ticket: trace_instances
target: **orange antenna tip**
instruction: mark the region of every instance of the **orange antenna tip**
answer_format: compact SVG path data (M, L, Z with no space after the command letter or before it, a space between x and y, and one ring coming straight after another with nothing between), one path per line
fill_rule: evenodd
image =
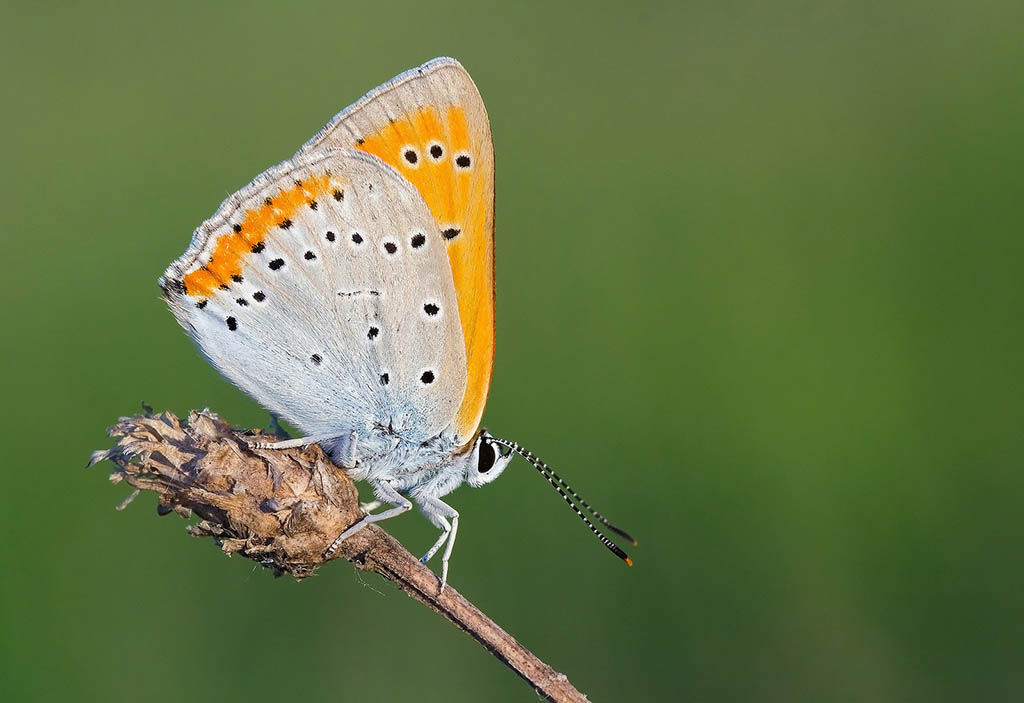
M625 563L629 566L632 566L633 564L631 558L627 557L624 559Z

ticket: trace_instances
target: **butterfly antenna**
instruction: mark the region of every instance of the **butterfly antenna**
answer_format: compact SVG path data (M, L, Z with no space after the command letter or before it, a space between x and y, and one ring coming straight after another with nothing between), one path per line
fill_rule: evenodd
M636 540L623 530L615 526L588 504L544 462L528 450L522 447L518 443L490 436L489 439L508 448L528 461L541 475L545 477L586 525L605 546L628 565L632 566L632 561L626 553L600 531L572 500L576 499L593 517L610 530L622 536L633 544L637 544Z
M557 484L567 492L597 520L607 528L630 542L633 546L637 546L637 540L624 530L616 526L591 506L580 496L544 462L529 451L515 443L515 441L505 445L513 449L532 464L550 481Z

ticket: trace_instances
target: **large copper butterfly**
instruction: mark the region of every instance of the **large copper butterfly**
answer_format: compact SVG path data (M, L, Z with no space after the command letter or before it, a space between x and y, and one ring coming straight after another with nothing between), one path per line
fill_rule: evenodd
M545 476L607 547L629 564L629 558L598 529L584 511L606 527L631 540L592 509L541 461L516 443L494 437L480 427L491 378L495 343L494 250L494 158L489 122L480 94L465 69L452 58L438 58L388 81L340 113L290 159L262 173L223 203L214 216L196 229L189 249L168 268L159 282L172 311L206 358L227 378L269 410L300 428L308 436L263 446L282 448L318 442L353 479L367 481L387 509L369 515L340 535L334 546L363 526L407 511L414 503L443 534L422 558L425 563L443 546L442 589L458 527L458 512L441 499L464 482L477 487L494 480L518 452Z

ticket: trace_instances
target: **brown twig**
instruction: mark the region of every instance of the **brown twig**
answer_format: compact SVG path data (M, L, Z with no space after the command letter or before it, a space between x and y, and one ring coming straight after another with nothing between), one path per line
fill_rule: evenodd
M89 466L107 458L118 466L111 475L112 482L126 481L136 489L119 508L123 508L142 489L158 493L158 513L201 518L187 528L194 536L213 537L225 553L238 553L276 571L300 579L312 574L320 565L341 556L363 570L376 572L463 630L550 701L576 703L588 701L564 676L547 666L449 585L440 594L438 577L378 526L370 525L342 543L330 558L324 554L335 537L363 516L355 484L316 445L293 450L263 450L250 448L259 431L237 432L211 411L193 411L185 424L169 412L154 415L147 410L145 415L121 419L109 432L120 441L113 449L93 453Z

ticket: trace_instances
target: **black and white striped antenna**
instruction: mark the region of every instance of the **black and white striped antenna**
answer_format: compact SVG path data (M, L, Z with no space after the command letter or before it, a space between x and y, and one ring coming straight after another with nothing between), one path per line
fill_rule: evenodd
M628 565L632 566L632 561L626 553L602 533L575 503L574 499L601 524L611 531L621 536L635 546L638 542L625 531L617 527L593 508L564 481L544 462L538 457L515 442L491 436L486 439L506 447L523 457L543 476L547 479L579 517L583 520L599 540L611 551Z

